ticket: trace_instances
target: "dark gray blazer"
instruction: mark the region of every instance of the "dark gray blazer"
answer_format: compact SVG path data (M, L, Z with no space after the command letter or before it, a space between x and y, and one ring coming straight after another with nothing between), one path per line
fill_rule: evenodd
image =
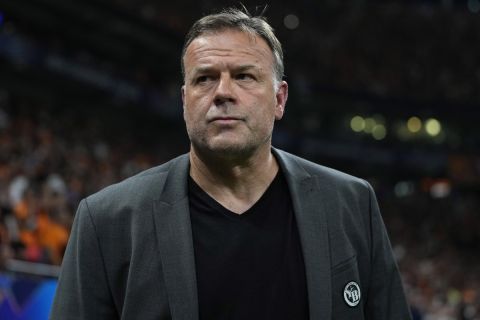
M50 318L54 320L85 319L133 319L148 320L159 319L192 320L198 319L198 305L195 267L187 190L189 163L188 155L183 155L165 164L145 171L120 183L111 186L83 200L78 209L63 263L57 291ZM365 181L313 163L279 150L272 149L288 182L300 235L306 271L310 318L317 320L341 319L398 320L410 319L398 271L372 188ZM347 305L344 293L346 285L352 281L360 285L360 303L353 307Z

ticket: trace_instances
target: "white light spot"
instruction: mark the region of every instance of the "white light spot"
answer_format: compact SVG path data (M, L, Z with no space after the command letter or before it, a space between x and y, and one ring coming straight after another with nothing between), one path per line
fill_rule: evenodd
M292 14L290 14L284 17L284 23L285 27L291 30L292 30L296 29L299 25L299 19L296 15Z
M387 133L385 126L381 124L376 124L372 130L372 136L373 136L375 140L381 140L385 138Z
M356 132L360 132L364 130L365 126L365 120L360 116L355 116L351 119L350 123L351 129Z
M442 130L440 122L437 120L432 118L427 120L425 126L426 133L433 137L438 135L441 131Z
M451 192L451 188L450 184L446 181L441 181L433 184L430 189L430 193L433 198L443 198L447 197L450 193Z

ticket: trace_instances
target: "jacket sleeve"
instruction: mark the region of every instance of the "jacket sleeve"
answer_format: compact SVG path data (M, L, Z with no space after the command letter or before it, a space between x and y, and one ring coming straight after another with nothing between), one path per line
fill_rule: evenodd
M107 280L105 267L100 246L98 240L96 229L88 208L87 202L85 199L81 201L75 217L72 230L63 261L57 289L50 315L50 320L61 320L80 319L85 320L102 319L117 319L118 317L114 306L112 297Z
M369 191L370 203L371 257L371 268L370 281L366 306L366 319L371 320L409 320L411 317L408 305L406 301L401 279L384 223L383 222L375 195L371 186L367 182Z

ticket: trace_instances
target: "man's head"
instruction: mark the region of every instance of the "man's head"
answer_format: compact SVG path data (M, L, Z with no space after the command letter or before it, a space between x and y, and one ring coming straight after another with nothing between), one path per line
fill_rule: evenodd
M218 33L227 30L235 30L244 32L253 36L260 36L269 46L274 58L274 75L277 83L281 81L284 75L283 52L281 44L275 35L272 27L268 24L263 16L252 16L244 12L237 9L227 9L220 13L208 15L196 21L187 34L185 40L182 52L181 63L182 73L185 77L185 70L184 59L187 48L194 39L203 35Z
M288 94L287 82L281 80L283 69L281 47L270 26L260 18L253 18L240 11L229 10L225 12L208 16L201 19L193 26L187 37L182 60L184 76L184 85L182 89L182 97L184 105L184 117L193 151L206 155L233 159L247 158L261 149L269 152L274 121L282 118ZM256 27L264 31L257 33Z

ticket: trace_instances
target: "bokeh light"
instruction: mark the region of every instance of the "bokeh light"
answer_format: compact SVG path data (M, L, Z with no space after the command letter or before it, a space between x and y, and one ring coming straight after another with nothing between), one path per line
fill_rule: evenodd
M363 117L359 116L355 116L351 119L350 124L350 126L352 130L356 132L360 132L364 130L365 126L365 121Z
M417 117L412 117L408 119L407 123L407 127L410 132L415 133L419 132L421 130L422 126L422 121Z
M387 132L386 127L382 124L376 124L372 130L372 135L375 140L383 140L386 136Z
M300 22L298 17L297 16L293 14L290 14L286 16L285 15L284 22L285 27L291 30L298 28Z
M442 129L439 121L433 118L431 118L427 120L425 124L425 129L428 135L432 136L433 137L439 135Z

